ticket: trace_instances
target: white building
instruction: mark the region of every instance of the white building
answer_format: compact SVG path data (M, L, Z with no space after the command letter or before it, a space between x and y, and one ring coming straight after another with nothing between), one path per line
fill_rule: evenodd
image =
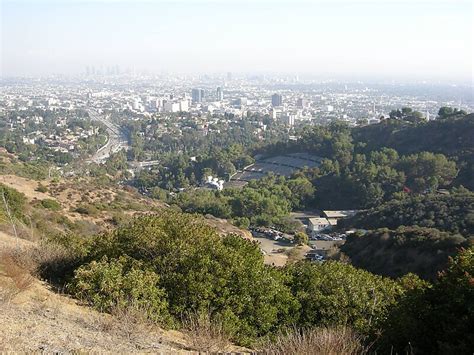
M170 102L165 102L163 106L163 110L166 112L179 112L180 110L180 103Z
M205 183L205 186L209 188L214 189L221 191L223 190L223 188L224 180L220 180L216 177L211 176L207 176L207 179Z
M282 123L290 127L294 126L295 122L296 115L294 114L286 114L281 116Z
M179 110L182 112L188 112L189 108L189 104L188 100L181 100L179 103Z
M331 225L327 218L324 218L316 217L314 218L309 218L308 228L311 234L316 234L331 227Z

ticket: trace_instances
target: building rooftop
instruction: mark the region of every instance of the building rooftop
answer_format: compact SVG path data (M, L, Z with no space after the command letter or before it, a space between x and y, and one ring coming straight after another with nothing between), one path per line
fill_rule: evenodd
M309 222L313 225L328 225L329 223L328 219L320 217L316 217L312 218L309 218Z
M331 219L332 218L336 219L341 218L343 218L355 215L357 212L357 210L325 210L324 212L323 210L323 215L327 218Z

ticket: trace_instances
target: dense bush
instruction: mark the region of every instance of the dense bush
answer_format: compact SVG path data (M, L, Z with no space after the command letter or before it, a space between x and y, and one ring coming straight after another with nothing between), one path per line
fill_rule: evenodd
M42 193L44 193L48 192L48 188L42 184L40 183L39 183L37 188L34 190Z
M25 195L12 188L8 187L3 184L0 184L0 219L5 219L7 212L7 207L14 218L22 219L26 201ZM7 206L4 205L6 201ZM5 199L4 201L3 196Z
M100 261L93 261L80 267L76 270L74 279L70 286L70 290L79 298L86 301L101 311L111 312L116 308L123 309L129 307L133 307L145 313L148 318L165 324L169 319L165 292L159 286L159 276L151 270L146 269L142 262L124 256L109 261L107 257L103 257Z
M402 292L402 288L395 281L375 275L365 271L359 270L350 265L337 262L326 262L322 264L317 264L306 262L301 262L289 267L288 271L291 276L290 286L293 294L301 306L298 318L298 324L303 327L341 325L342 326L350 324L355 330L366 335L376 328L384 319L390 307L396 303L398 297Z
M56 237L56 242L67 247L68 254L54 260L54 268L49 270L68 279L68 290L77 297L104 311L127 307L144 311L148 318L163 324L178 324L189 315L204 315L219 322L221 331L240 344L249 345L259 338L274 335L292 325L302 330L318 327L349 326L368 339L376 339L378 334L386 328L386 339L390 339L392 330L397 324L392 311L417 289L425 290L428 284L411 275L397 281L372 274L349 265L333 261L318 264L302 262L278 269L264 265L258 244L235 235L221 236L200 217L168 210L159 215L141 217L114 231L88 238L68 237ZM467 285L461 271L457 273L461 284ZM401 344L405 341L405 332L400 339L389 340ZM462 308L465 298L459 298L458 306ZM428 302L422 298L423 307Z
M472 190L474 189L474 172L472 163L474 160L474 146L472 142L474 135L474 114L461 115L447 119L430 121L426 123L415 125L397 120L385 120L379 124L356 128L352 130L352 136L357 145L365 152L373 150L377 150L383 147L393 148L401 154L410 154L417 153L421 151L427 151L444 155L452 159L457 161L458 167L460 171L455 181L456 185L462 185Z
M377 274L394 277L402 276L408 273L414 273L424 278L431 279L435 278L437 272L442 270L446 267L449 256L455 255L460 247L469 246L469 241L461 235L446 233L433 228L411 227L400 227L395 230L379 229L364 234L358 233L348 236L345 244L341 246L341 251L350 257L352 264L356 266Z
M190 312L211 312L212 316L220 316L226 328L240 342L245 343L278 327L281 322L286 323L291 321L292 309L298 306L291 296L289 289L284 286L281 274L263 264L263 257L260 252L258 245L236 236L220 237L215 230L198 218L188 215L168 211L159 216L138 218L128 226L107 234L96 237L82 245L81 250L85 251L84 262L100 262L93 265L96 273L102 268L110 269L110 264L116 268L116 259L124 256L140 262L146 270L151 270L159 279L158 286L165 290L170 314L179 320L183 314ZM82 271L76 274L72 285L77 285L88 271L87 267ZM73 286L74 293L80 297L84 297L84 291ZM108 258L109 262L103 262L104 257ZM98 300L98 307L102 306L102 302ZM102 271L106 274L110 271Z
M386 227L390 229L395 229L400 226L406 226L417 225L423 227L430 227L455 233L459 233L465 236L474 235L474 193L464 189L453 190L449 195L432 194L417 196L411 196L401 200L394 200L372 209L365 211L359 213L353 217L341 221L342 228L352 228L373 229Z
M287 217L292 209L303 207L307 203L313 199L314 190L310 181L304 177L289 179L269 175L260 180L254 180L241 189L234 189L230 188L223 191L198 190L179 194L172 202L177 204L184 212L195 212L203 214L209 214L221 218L233 218L237 224L246 225L277 226L284 230L292 231L295 227Z
M424 284L415 285L391 311L386 322L383 326L382 338L380 343L382 352L401 353L405 352L431 354L472 354L474 347L474 248L462 250L459 255L452 259L448 267L431 287Z
M54 210L52 211L57 211L61 209L61 205L55 200L51 199L45 199L40 201L41 205L41 206L47 209Z

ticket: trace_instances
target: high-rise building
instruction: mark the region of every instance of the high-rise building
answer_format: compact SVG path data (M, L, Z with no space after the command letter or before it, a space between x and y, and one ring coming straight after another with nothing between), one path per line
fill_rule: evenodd
M285 114L287 115L282 115L281 118L282 122L287 126L292 127L294 126L295 122L296 115L294 114Z
M236 99L231 103L235 106L246 106L248 102L248 101L246 97L241 97Z
M189 110L188 101L187 99L183 99L185 100L180 100L179 103L179 111L183 112L187 112Z
M166 112L179 112L180 110L180 103L172 102L166 102L163 107L163 110Z
M227 72L227 80L230 81L232 80L232 73L231 72Z
M272 105L273 107L282 106L282 95L276 93L272 95Z
M216 93L217 95L217 99L218 101L222 101L223 99L223 91L221 87L217 87Z
M203 90L199 89L192 89L192 102L195 103L200 103L202 102L203 94L202 96Z
M297 101L297 107L304 108L308 107L309 105L309 104L308 100L303 98L299 98Z

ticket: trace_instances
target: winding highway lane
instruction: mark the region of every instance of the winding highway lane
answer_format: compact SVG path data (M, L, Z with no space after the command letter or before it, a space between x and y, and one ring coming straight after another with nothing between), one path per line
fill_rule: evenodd
M111 121L108 116L101 115L97 110L93 109L88 109L87 111L91 120L97 121L102 123L106 128L108 136L108 140L106 144L97 150L97 151L89 160L89 162L100 164L104 163L110 156L112 154L129 147L126 135L123 129L119 126Z

